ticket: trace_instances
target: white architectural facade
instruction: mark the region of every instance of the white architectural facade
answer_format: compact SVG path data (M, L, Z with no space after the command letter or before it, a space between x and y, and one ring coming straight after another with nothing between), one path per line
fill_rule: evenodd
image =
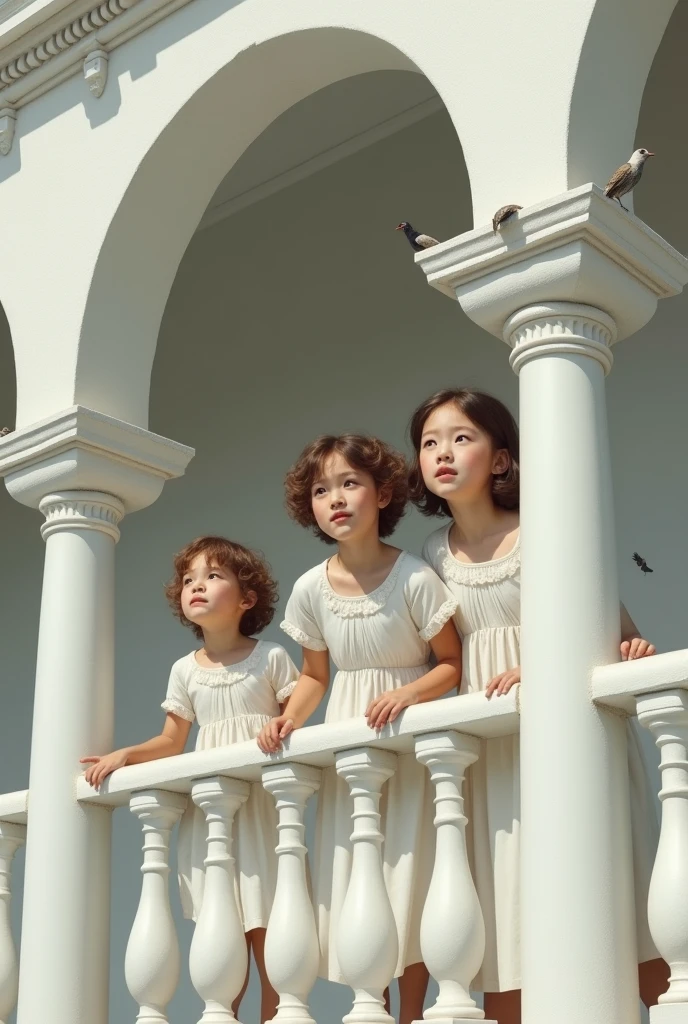
M210 835L206 903L191 942L188 974L206 1023L228 1022L245 973L245 946L233 898L231 822L251 783L261 779L278 804L280 876L265 950L283 1021L330 1020L311 1005L318 950L306 876L305 807L330 763L351 785L355 855L339 958L351 986L349 1022L385 1024L382 995L396 964L396 934L379 862L378 802L400 751L415 751L437 787L437 858L424 918L423 949L439 991L426 1019L459 1023L484 1018L469 988L483 954L483 924L466 857L461 784L484 739L521 731L523 1024L639 1024L624 725L635 713L661 751L662 832L648 908L653 938L672 969L671 989L651 1014L652 1024L688 1024L688 653L677 598L651 579L659 618L672 620L662 655L618 665L617 529L626 541L627 501L613 503L605 378L633 334L649 346L660 300L679 296L688 281L688 226L669 201L681 164L658 98L653 121L641 119L647 80L687 21L677 0L553 0L549 3L355 0L5 0L0 3L0 298L8 325L1 400L14 405L9 336L16 374L16 415L0 445L0 469L10 496L0 544L13 595L38 595L38 508L45 549L39 622L33 599L12 600L0 628L8 654L0 773L27 779L0 795L0 1020L29 1024L103 1024L135 1015L144 1024L176 1020L170 1007L185 972L168 882L173 830L188 794L205 811ZM119 718L122 665L151 723L174 653L161 626L142 626L169 566L156 558L211 527L266 549L287 593L297 567L277 553L290 541L279 506L280 474L316 429L401 430L416 401L467 372L494 393L508 391L506 360L518 377L522 437L523 687L497 702L472 694L408 709L398 730L373 740L363 721L301 729L280 758L267 759L250 743L121 769L97 795L79 777L79 757L110 748L142 725ZM645 513L647 465L658 465L651 505L679 505L682 443L662 428L663 387L688 369L684 356L618 399L655 438L649 454L628 459ZM660 151L659 141L635 139L639 120L668 143L638 188L663 192L657 223L624 211L599 188L639 142ZM128 805L143 831L142 881L130 871L127 890L141 895L124 956L110 947L111 919L120 913L112 809ZM413 209L458 225L440 245L413 259L391 229ZM665 563L684 564L681 526L657 516ZM327 340L339 316L352 329L351 359ZM492 213L511 201L524 208L498 235L491 230ZM32 709L31 754L12 745L28 718L12 701ZM24 883L11 883L11 861L26 839ZM123 573L115 545L138 519ZM459 353L461 331L483 353L483 364ZM134 1001L113 1012L110 991L125 984ZM9 912L10 894L21 907L21 953ZM251 467L259 455L276 473L267 486ZM685 311L678 298L672 336L685 336ZM357 383L368 341L371 387ZM166 364L163 349L174 335L177 364ZM383 229L390 235L389 255L372 240ZM149 410L157 378L168 396ZM174 418L191 429L163 437Z

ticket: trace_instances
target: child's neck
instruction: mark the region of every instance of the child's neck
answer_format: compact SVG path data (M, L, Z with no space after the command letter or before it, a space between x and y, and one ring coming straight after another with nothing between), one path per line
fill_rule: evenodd
M468 545L478 544L487 538L504 531L507 526L511 528L514 514L507 511L495 505L490 493L486 493L473 500L464 502L449 502L451 513L454 521L457 537Z
M354 575L362 572L374 570L378 567L388 564L393 553L397 550L381 541L378 534L375 532L346 544L337 544L337 554L340 565Z
M222 663L226 661L237 660L236 655L245 652L249 653L255 645L256 641L240 632L238 624L233 624L224 629L216 631L204 631L204 644L203 648L206 658L210 661Z

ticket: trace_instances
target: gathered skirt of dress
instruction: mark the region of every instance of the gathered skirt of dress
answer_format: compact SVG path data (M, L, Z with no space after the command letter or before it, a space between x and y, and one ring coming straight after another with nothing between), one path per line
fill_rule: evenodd
M516 735L481 741L480 759L466 771L465 810L468 819L467 840L469 859L485 923L486 945L482 967L472 984L473 990L491 992L521 988L520 820L520 736ZM630 719L627 729L638 953L639 963L658 957L647 923L647 902L650 878L658 839L659 821L655 802L644 767L634 724ZM492 677L520 663L520 632L518 627L508 626L477 630L463 639L464 679L471 681L462 692L482 692Z
M277 867L275 849L277 842L277 818L274 799L259 783L253 783L248 798L235 815L233 830L233 852L236 868L235 894L245 932L267 926L275 891ZM180 824L177 851L180 892L184 916L197 921L202 904L205 876L204 860L207 854L207 828L204 813L190 798ZM207 749L253 739L270 718L255 714L216 722L200 729L196 749Z
M435 845L433 790L427 770L412 754L401 754L398 759L395 773L383 787L380 807L381 817L383 874L397 928L400 951L394 976L399 976L408 965L423 961L420 946L420 920L433 869ZM336 953L337 927L350 876L352 856L352 804L348 785L332 767L324 769L319 793L313 873L315 904L321 952L320 976L344 984ZM334 681L326 718L327 723L359 716L371 700L388 690L412 681L427 672L427 666L397 669L373 669L339 672Z

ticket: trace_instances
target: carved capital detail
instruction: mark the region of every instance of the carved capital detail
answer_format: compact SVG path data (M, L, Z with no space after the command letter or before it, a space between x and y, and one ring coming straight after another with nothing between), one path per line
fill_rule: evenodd
M89 53L84 62L83 72L85 81L88 85L90 91L96 98L100 98L103 93L107 82L108 72L108 55L106 51L99 49Z
M518 373L525 362L545 354L583 355L596 359L602 366L605 373L609 372L613 363L611 347L617 336L616 324L612 318L601 310L587 305L559 302L546 305L533 306L517 311L505 322L503 338L513 349L510 359L513 370Z
M116 543L120 535L118 524L124 514L124 505L114 496L98 492L76 491L46 496L40 503L39 509L46 516L46 521L41 528L41 535L45 541L52 533L65 530L95 530L108 534Z

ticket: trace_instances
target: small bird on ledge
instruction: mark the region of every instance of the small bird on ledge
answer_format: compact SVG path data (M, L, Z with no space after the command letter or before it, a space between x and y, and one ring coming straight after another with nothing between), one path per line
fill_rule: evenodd
M12 432L11 428L7 427L4 427L0 429L0 438L4 437Z
M414 251L419 252L436 245L439 244L438 240L429 235L421 233L413 229L412 225L409 222L403 221L396 226L395 230L403 230L404 233Z
M492 220L493 231L496 233L501 224L502 224L509 219L520 210L522 209L522 206L514 204L501 207L495 214Z
M607 184L604 191L605 195L611 199L616 200L625 211L630 212L621 202L620 197L632 191L641 178L646 160L656 155L644 148L635 151L627 162L621 165L614 173Z

